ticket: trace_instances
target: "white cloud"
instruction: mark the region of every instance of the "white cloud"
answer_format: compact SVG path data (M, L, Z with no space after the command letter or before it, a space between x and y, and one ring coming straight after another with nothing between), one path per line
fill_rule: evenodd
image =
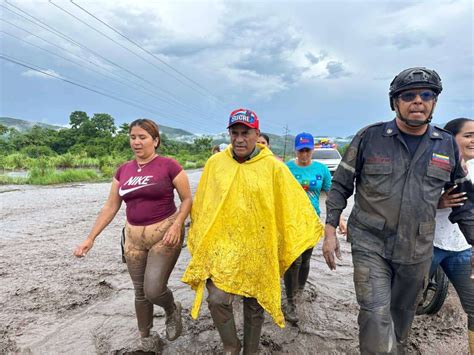
M225 72L227 77L232 83L233 88L241 95L250 95L251 101L263 100L267 101L270 100L273 95L288 88L288 86L281 78L277 76L261 75L253 71L233 69L229 69Z
M30 69L27 70L21 73L22 76L29 77L39 78L46 79L56 79L52 76L58 77L61 77L58 73L53 70L43 70L43 72L40 72Z

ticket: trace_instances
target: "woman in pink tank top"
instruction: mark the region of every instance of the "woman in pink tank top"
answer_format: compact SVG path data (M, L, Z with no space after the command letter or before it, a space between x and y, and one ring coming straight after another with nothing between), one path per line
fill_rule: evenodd
M153 306L158 305L165 309L166 317L166 335L169 340L175 340L182 332L181 304L175 301L172 293L167 286L167 282L179 256L184 236L183 224L191 209L192 197L187 175L179 164L174 159L158 156L155 151L160 145L159 127L154 121L146 119L139 119L132 122L129 129L130 145L136 158L120 166L113 179L109 196L88 236L74 251L75 256L82 257L92 248L95 239L113 219L120 208L123 200L126 204L125 245L125 256L127 267L133 283L135 292L135 305L138 327L141 338L149 338L153 322ZM174 202L174 192L176 188L181 202L178 210Z

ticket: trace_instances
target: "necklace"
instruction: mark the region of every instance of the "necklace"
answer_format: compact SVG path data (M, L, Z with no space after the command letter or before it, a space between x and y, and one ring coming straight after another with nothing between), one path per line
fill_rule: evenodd
M137 167L137 172L141 172L143 168L147 165L152 161L153 161L156 156L156 154L151 160L147 162L142 164L138 163L138 161L136 161L137 166L138 168Z

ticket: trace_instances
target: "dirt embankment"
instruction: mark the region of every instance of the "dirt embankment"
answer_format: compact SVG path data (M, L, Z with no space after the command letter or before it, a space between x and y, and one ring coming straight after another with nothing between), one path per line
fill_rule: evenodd
M138 334L134 313L132 285L125 266L120 259L119 235L124 219L124 209L98 239L93 249L86 258L80 260L72 257L72 250L87 234L108 193L109 184L96 184L43 187L19 186L0 186L0 353L67 354L120 354L134 351ZM336 272L330 272L324 262L320 244L313 253L309 283L299 303L300 324L280 329L266 316L260 347L261 353L300 353L313 354L358 353L357 305L352 280L352 265L349 245L342 240L343 259ZM189 315L194 295L188 286L179 281L189 260L188 249L184 249L171 277L169 286L184 306L184 335L173 342L164 341L164 312L156 306L154 331L163 339L158 343L165 354L186 353L214 353L221 349L220 340L204 303L198 320L192 320ZM447 302L436 316L416 317L410 341L411 352L417 354L467 354L466 319L452 287ZM238 300L234 304L239 333L242 338L242 303ZM189 173L193 191L200 176L199 170Z

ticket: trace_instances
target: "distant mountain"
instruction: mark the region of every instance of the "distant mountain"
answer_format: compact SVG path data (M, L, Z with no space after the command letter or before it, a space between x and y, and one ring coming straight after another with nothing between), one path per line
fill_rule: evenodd
M160 131L161 134L165 134L169 139L184 142L193 142L196 137L197 139L197 136L190 132L180 129L170 127L162 125L159 125Z
M21 132L24 132L32 128L36 125L41 126L39 127L46 128L56 130L57 130L61 129L66 127L64 127L55 125L47 124L39 122L35 122L19 119L7 117L0 117L0 124L1 124L9 128L14 128Z

